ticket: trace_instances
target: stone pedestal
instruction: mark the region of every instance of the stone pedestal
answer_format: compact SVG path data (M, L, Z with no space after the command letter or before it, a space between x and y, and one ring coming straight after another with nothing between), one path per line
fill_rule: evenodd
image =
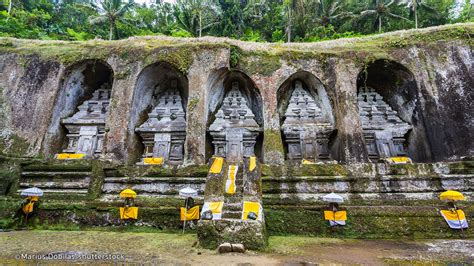
M248 220L244 221L240 220L200 220L198 223L197 232L199 243L203 248L215 249L221 244L226 242L234 244L243 244L246 249L254 249L252 250L264 249L267 245L268 238L265 227L264 222L260 221Z

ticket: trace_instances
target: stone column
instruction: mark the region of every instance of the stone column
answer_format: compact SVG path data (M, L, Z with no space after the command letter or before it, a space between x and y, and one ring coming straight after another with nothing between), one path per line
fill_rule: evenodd
M270 76L263 76L259 74L253 75L251 77L259 91L262 97L264 126L263 137L263 160L265 164L281 164L284 160L284 150L280 130L279 115L277 109L277 91L279 86L278 82L280 81L279 77L282 76L282 71L280 68Z
M134 92L136 88L137 77L142 69L142 64L125 65L124 62L120 62L117 60L109 60L109 63L112 67L114 71L114 78L112 86L110 103L109 108L109 113L106 119L104 143L104 151L106 158L112 159L123 163L127 162L131 164L135 163L135 157L131 156L133 152L130 147L128 140L128 131ZM115 78L122 73L117 73L121 70L123 71L128 68L130 74L121 79ZM133 159L133 161L128 161L129 159Z
M206 133L208 102L210 87L210 83L209 79L212 73L222 68L227 68L229 63L229 50L225 49L215 49L213 50L203 50L194 54L194 62L190 67L187 74L189 89L188 105L186 109L186 119L187 123L184 160L186 164L205 164L206 140Z
M335 143L335 147L338 157L341 162L349 163L364 162L368 161L368 156L363 136L361 123L357 103L357 78L360 71L353 62L343 59L329 61L330 70L328 69L329 74L333 77L334 86L329 86L328 89L334 101L333 105L337 132L337 138Z

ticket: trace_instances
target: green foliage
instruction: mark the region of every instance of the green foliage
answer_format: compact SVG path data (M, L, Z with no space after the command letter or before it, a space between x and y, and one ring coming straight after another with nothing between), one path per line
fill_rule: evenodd
M82 41L87 40L92 38L92 35L86 32L77 32L73 29L69 28L67 28L67 32L69 36L75 40Z
M230 51L230 66L231 68L235 68L238 64L240 60L242 55L242 51L241 51L240 47L235 46L231 46Z
M302 41L308 42L358 36L367 34L419 27L425 27L451 23L474 21L470 0L460 3L455 0L410 0L400 1L378 0L292 0L278 1L258 0L246 1L224 0L179 0L175 3L158 1L148 6L132 4L124 0L99 0L95 1L77 0L65 0L60 3L50 0L10 0L0 1L0 37L8 37L40 39L87 40L96 38L109 39L118 39L133 36L156 35L166 35L178 37L193 37L205 35L230 37L248 41L267 42Z

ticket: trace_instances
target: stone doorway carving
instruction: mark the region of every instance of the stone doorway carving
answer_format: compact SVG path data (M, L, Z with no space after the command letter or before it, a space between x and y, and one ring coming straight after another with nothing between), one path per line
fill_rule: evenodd
M128 130L131 136L128 140L130 152L133 156L131 159L139 164L143 163L145 158L162 158L165 163L174 165L183 163L185 152L184 146L186 137L186 111L188 91L188 82L186 76L173 66L166 62L159 62L146 67L139 74L135 88Z
M233 162L237 163L242 161L243 157L247 157L255 156L255 147L256 139L261 129L255 120L255 116L249 107L246 99L239 88L239 82L233 80L231 89L226 95L221 106L215 115L216 119L209 127L209 131L213 139L212 143L214 144L215 155L226 158L227 162Z
M335 132L334 120L331 106L323 85L311 74L307 72L299 72L289 77L278 90L278 109L280 117L281 130L286 150L286 158L293 162L299 163L305 160L313 162L322 161L326 161L333 159L330 148L330 138Z
M95 157L102 153L104 147L105 121L108 113L108 109L110 101L113 78L113 73L111 68L106 63L99 60L89 60L72 66L66 72L63 85L55 104L51 125L45 138L45 150L47 154L60 152L85 154L90 157ZM55 143L60 143L62 147L55 146Z
M357 80L358 92L358 103L364 137L368 153L371 160L393 156L406 155L416 162L431 161L432 157L430 144L425 126L423 112L421 107L418 87L414 76L411 71L399 63L388 60L376 60L365 67L360 73Z

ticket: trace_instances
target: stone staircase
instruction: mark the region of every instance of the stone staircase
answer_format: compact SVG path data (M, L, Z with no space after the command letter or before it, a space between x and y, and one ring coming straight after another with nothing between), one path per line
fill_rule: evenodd
M243 199L241 195L233 195L231 196L226 196L224 200L224 204L222 212L222 219L241 219L242 215L242 210L243 206L242 205Z
M105 176L103 184L101 188L103 198L104 197L116 197L124 189L131 188L141 196L146 197L178 197L179 190L185 187L190 187L198 191L199 195L204 194L205 182L205 177L176 175L171 174L149 173L143 176L131 177L124 176L124 173L114 169L107 169L105 172ZM141 168L147 168L145 165Z
M224 193L224 203L222 213L222 219L241 219L242 214L243 202L243 165L239 163L239 169L237 173L236 180L235 179L236 190L234 194L230 194Z
M31 187L37 187L43 190L44 193L61 195L65 194L70 195L80 195L84 196L88 194L88 190L90 185L92 170L90 167L78 167L76 170L71 167L65 167L61 165L48 166L50 167L32 166L28 167L22 170L19 185L20 190Z

